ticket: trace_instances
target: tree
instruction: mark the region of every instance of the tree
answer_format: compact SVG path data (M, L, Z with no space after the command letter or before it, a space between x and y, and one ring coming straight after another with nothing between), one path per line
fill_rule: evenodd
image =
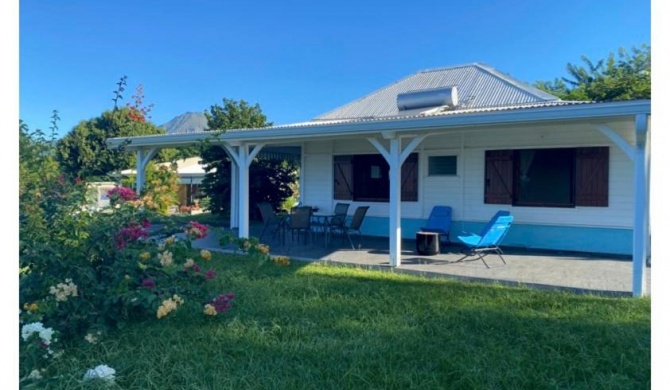
M71 177L78 177L84 179L102 179L111 172L133 167L135 163L135 155L119 149L112 150L108 148L106 142L106 138L160 134L164 134L165 131L148 122L150 112L153 107L153 103L145 106L144 101L145 97L141 83L136 89L135 94L131 95L132 103L127 103L125 107L119 109L119 103L123 98L127 76L122 76L117 84L117 88L112 99L114 106L113 110L103 112L101 116L80 123L58 142L56 149L56 158L60 163L64 172ZM160 152L156 159L160 161L169 161L174 153L173 149Z
M290 162L276 159L270 160L260 160L256 157L249 168L250 184L250 204L254 206L257 202L264 201L271 202L277 209L283 200L293 195L292 185L297 179L297 166ZM223 147L218 145L204 144L201 153L207 174L203 180L201 187L201 194L209 199L209 209L216 214L224 214L229 210L230 202L230 159ZM257 128L271 126L258 103L252 106L243 100L239 101L223 98L223 106L213 104L208 111L204 111L208 121L208 130L224 131L230 129ZM250 212L255 215L253 206Z
M632 46L630 53L623 48L619 49L616 57L612 52L606 60L600 60L595 63L585 56L580 57L585 65L579 65L568 63L566 69L569 75L553 81L538 81L533 85L564 100L598 101L602 102L641 99L651 99L651 47L644 44L639 48Z
M57 158L65 173L71 177L79 177L83 179L96 179L104 177L112 172L133 167L135 159L134 154L121 150L108 148L106 138L159 134L163 135L164 131L151 123L144 121L137 121L131 108L126 107L113 110L105 111L101 116L81 122L64 137L58 141L56 149Z

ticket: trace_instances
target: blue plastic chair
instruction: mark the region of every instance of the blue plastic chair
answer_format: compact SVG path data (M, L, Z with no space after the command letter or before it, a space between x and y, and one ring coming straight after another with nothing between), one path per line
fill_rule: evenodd
M438 233L440 237L445 236L448 244L450 241L449 233L452 225L452 208L448 206L434 206L431 212L426 226L420 228L420 231Z
M498 247L508 232L514 217L505 211L499 211L484 228L480 234L472 234L465 236L458 236L458 238L465 246L464 250L465 256L455 262L459 262L471 256L477 256L477 260L482 260L486 267L490 268L484 259L485 256L491 253L496 253L501 259L504 264L507 264L502 256L503 251Z

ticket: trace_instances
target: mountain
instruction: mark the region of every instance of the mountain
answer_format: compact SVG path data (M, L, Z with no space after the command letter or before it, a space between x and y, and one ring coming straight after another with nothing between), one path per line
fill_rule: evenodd
M204 113L187 112L174 118L168 122L159 127L165 129L167 134L190 133L202 131L207 128L207 120Z

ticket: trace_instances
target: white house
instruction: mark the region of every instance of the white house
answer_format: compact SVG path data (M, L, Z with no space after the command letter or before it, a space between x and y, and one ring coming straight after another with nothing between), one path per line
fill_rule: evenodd
M235 180L231 225L238 227L240 236L248 236L248 165L259 151L298 145L301 151L301 202L331 211L337 202L349 202L351 213L358 204L371 206L362 229L364 234L389 236L390 265L400 266L400 238L410 238L425 221L434 205L452 206L455 232L477 230L498 210L508 210L516 218L504 244L525 247L632 255L634 271L633 294L640 295L644 289L644 264L649 252L649 146L651 101L643 100L604 103L564 101L485 65L475 64L421 71L307 122L265 128L169 135L132 137L126 148L138 153L138 171L142 172L149 158L160 148L193 144L207 137L222 144L235 162L233 173ZM109 139L110 146L119 145L127 139Z

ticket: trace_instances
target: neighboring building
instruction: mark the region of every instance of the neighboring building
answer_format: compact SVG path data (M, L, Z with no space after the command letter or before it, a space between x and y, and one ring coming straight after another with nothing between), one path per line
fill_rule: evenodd
M179 189L178 193L179 199L179 207L191 206L198 202L199 188L201 183L204 178L206 173L200 157L189 157L189 158L177 160L177 173L179 177ZM128 169L121 171L121 175L127 177L132 175L136 175L136 169ZM172 163L167 162L156 164L158 165L170 167Z
M90 182L85 184L87 185L86 195L88 203L88 207L92 210L99 211L105 208L110 206L110 200L107 195L108 191L116 187L118 185L113 182Z

